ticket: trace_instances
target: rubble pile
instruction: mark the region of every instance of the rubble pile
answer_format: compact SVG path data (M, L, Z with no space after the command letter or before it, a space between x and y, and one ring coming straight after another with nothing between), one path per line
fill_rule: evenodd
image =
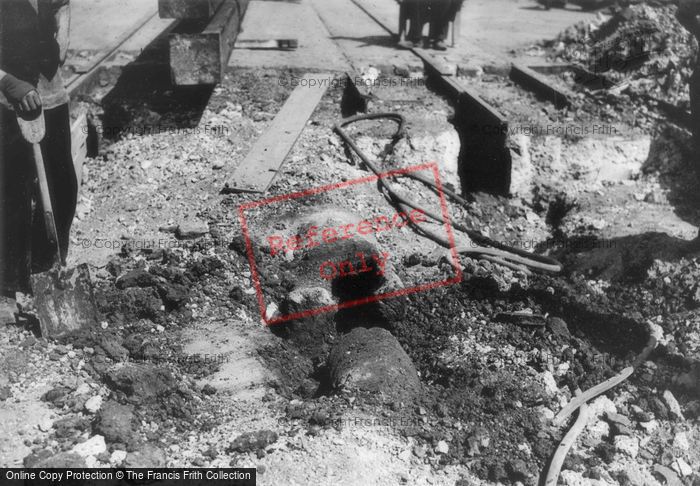
M639 4L618 11L611 16L598 15L593 22L581 22L570 27L545 46L549 51L549 57L558 62L566 62L582 66L593 75L603 77L609 86L616 86L619 93L628 95L633 98L647 95L677 105L685 105L688 101L688 83L693 70L696 53L696 40L676 19L677 7L672 5L658 6Z

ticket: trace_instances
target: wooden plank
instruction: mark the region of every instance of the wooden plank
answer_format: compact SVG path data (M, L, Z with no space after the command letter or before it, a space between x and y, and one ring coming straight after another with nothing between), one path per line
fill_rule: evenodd
M236 170L226 185L225 192L241 192L262 193L266 192L279 172L286 157L291 151L309 119L331 83L323 82L331 78L331 74L307 74L299 80L299 84L292 93L265 133L258 139L249 153Z
M472 90L461 85L459 96L459 103L465 106L469 112L473 113L496 129L504 131L507 127L509 122L504 116Z
M572 71L572 65L568 63L548 63L550 64L530 65L529 68L541 74L552 75L558 75L563 73L567 71Z
M250 0L225 0L209 24L200 32L176 32L170 35L170 58L173 80L176 85L197 85L218 84L222 80L237 37L241 30L241 24Z
M224 0L158 0L158 11L161 18L169 18L182 20L187 19L211 19L220 7Z
M443 76L452 76L457 74L457 67L455 63L453 66L424 49L415 47L410 50L421 59L424 63L429 65L433 71Z
M289 38L287 39L253 39L237 40L235 44L235 49L264 49L293 50L299 47L298 39Z
M544 76L523 65L514 64L511 66L510 79L519 84L525 88L531 90L543 98L551 102L560 109L571 105L570 94L565 90L554 85Z

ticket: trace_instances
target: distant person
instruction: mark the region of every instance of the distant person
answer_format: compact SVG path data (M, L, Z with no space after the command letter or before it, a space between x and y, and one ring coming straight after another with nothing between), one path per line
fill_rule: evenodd
M450 22L454 21L462 6L463 0L398 0L407 10L407 16L410 21L410 26L405 43L406 47L423 47L422 31L426 22L430 22L429 31L429 47L434 49L443 51L447 50L446 40L449 32L449 26Z
M33 213L34 185L35 175L32 147L21 137L15 114L32 115L43 108L46 125L46 134L41 146L51 193L59 240L64 258L68 248L70 228L75 212L78 186L71 153L71 139L69 109L69 97L60 74L60 67L67 53L70 21L69 0L0 0L0 325L12 323L17 309L15 300L17 292L30 293L30 273L48 270L55 262L55 253L48 241L42 218Z
M443 51L447 49L446 41L449 31L449 24L455 20L457 14L462 7L463 0L429 0L430 18L430 23L429 38L432 48Z

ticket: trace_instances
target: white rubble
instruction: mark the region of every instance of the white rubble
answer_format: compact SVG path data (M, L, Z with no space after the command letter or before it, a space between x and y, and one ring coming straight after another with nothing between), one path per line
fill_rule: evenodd
M98 455L107 451L107 448L104 437L100 435L96 435L84 442L79 444L73 447L72 452L73 452L85 458L92 456L93 457Z
M95 395L86 401L84 407L87 411L94 414L101 408L103 400L100 395Z

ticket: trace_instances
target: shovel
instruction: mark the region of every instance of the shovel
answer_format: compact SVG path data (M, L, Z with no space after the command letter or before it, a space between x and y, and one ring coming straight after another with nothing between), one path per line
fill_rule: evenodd
M17 119L23 138L32 145L40 200L47 238L56 254L56 264L48 271L31 275L31 283L34 295L34 303L43 337L58 337L71 331L95 325L99 322L99 315L95 302L88 266L84 263L73 269L65 269L66 262L62 257L55 221L48 182L40 144L44 137L46 129L43 111L30 118L18 114Z

